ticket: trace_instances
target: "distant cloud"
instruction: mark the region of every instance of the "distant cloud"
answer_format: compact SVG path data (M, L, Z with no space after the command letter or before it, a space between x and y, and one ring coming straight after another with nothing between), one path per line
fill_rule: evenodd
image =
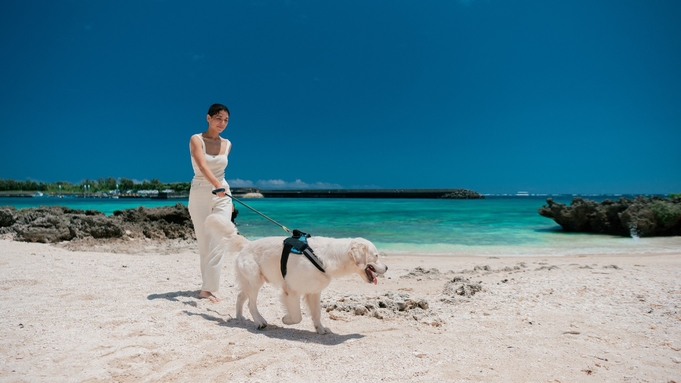
M274 180L259 180L255 183L249 180L236 179L227 181L231 187L257 187L263 189L270 189L289 190L294 189L298 190L311 189L340 189L343 187L339 184L327 183L323 182L309 183L304 182L298 179L293 182L288 182L280 179Z
M247 187L255 187L254 183L253 182L249 180L236 179L234 180L228 180L230 187L246 188Z

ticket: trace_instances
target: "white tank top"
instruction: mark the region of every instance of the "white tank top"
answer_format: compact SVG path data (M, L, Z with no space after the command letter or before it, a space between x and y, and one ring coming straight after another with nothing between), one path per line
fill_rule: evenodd
M201 134L195 134L201 141L204 153L204 156L208 166L208 168L215 177L220 181L224 181L225 169L228 163L228 153L232 143L225 139L227 142L226 154L211 155L206 153L206 147ZM194 176L193 180L200 181L205 181L207 180L199 168L193 156L190 155L192 165L194 172Z

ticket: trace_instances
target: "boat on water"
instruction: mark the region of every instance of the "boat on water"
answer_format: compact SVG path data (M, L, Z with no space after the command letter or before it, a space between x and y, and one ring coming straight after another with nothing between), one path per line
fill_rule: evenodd
M45 196L44 193L43 193L39 191L35 193L31 196L34 197L43 197Z
M518 191L516 195L517 196L529 196L529 192L525 191Z

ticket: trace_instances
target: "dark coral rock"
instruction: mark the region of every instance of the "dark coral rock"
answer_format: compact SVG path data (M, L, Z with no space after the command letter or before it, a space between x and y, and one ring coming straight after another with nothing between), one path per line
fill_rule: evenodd
M567 232L585 232L625 236L639 236L643 237L656 236L672 236L681 235L681 198L665 198L657 197L649 198L640 196L630 200L622 197L617 201L606 200L600 203L575 197L570 206L555 202L551 198L547 198L547 204L538 210L539 214L547 218L551 218Z
M99 211L91 210L86 211L57 206L21 209L16 209L9 207L0 207L0 227L3 233L15 233L14 239L21 241L51 243L76 239L113 239L126 237L143 237L160 240L169 239L194 239L195 235L187 207L179 203L174 206L154 208L141 208L116 211L113 215L108 217Z

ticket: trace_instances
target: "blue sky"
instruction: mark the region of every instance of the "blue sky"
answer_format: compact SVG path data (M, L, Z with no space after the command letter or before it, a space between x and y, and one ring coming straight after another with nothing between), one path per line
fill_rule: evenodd
M165 182L189 181L192 176L188 147L189 136L205 130L207 108L215 101L228 105L232 113L225 135L234 143L226 176L233 186L257 186L273 188L468 188L484 193L658 193L681 192L681 3L676 0L584 0L562 1L531 0L331 1L239 1L63 0L59 1L5 0L0 7L0 143L0 178L79 182L83 178L124 177L139 180L157 178Z

